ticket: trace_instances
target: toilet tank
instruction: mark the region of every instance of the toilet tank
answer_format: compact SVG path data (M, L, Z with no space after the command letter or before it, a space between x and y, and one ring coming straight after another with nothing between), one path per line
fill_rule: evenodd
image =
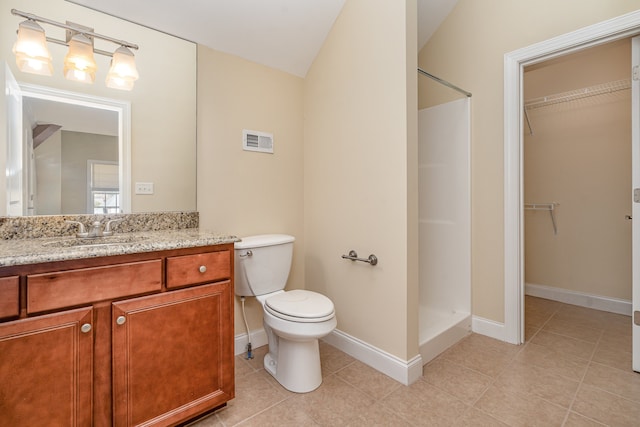
M294 236L279 234L269 234L244 237L241 242L235 242L235 294L241 296L249 296L262 295L284 289L289 275L292 259Z

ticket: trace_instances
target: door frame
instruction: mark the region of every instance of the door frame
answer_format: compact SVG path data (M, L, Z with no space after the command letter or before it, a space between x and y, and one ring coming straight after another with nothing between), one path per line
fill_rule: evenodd
M515 344L524 344L524 271L523 168L523 73L524 67L584 49L640 34L640 10L639 10L556 37L506 54L504 58L504 293L505 304L503 340Z

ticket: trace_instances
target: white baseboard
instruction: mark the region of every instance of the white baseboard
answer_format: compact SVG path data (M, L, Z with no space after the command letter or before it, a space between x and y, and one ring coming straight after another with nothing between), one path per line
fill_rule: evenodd
M506 341L505 328L504 323L497 322L495 321L477 316L472 316L472 331L475 333L487 336L502 341Z
M525 283L525 294L528 295L552 300L574 305L630 316L632 313L632 305L631 301L597 295L590 294L554 287L529 283Z
M257 348L268 344L267 335L263 328L258 330L251 331L252 348ZM246 333L235 336L235 348L234 353L236 356L245 353L247 349L248 337Z
M408 361L405 361L368 344L339 330L334 330L331 334L324 338L323 340L353 357L401 383L407 385L411 384L419 378L422 374L422 360L419 355ZM267 336L264 329L251 331L252 348L257 348L268 344ZM239 355L246 352L247 341L247 333L235 336L235 355Z
M323 339L323 340L360 361L403 384L408 385L412 383L422 376L422 360L420 354L407 361L401 359L341 331L337 329Z

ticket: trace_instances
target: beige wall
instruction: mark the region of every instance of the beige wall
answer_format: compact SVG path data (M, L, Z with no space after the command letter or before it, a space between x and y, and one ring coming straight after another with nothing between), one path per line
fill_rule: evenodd
M524 141L525 202L556 202L561 204L555 209L558 234L554 235L549 212L525 211L525 282L627 300L631 300L631 221L625 219L631 212L631 90L616 92L530 110L528 114L533 134L526 129ZM630 38L553 60L524 69L524 96L527 100L628 78L631 67Z
M0 62L6 61L17 81L131 102L132 116L132 180L132 186L137 181L154 182L155 195L151 196L135 196L132 190L132 210L136 212L171 210L196 210L195 157L196 131L196 48L195 44L61 0L0 0ZM48 47L53 57L54 75L49 77L19 72L15 64L15 59L11 51L19 23L25 19L9 13L12 8L62 22L70 21L95 28L95 32L138 44L141 48L134 52L140 77L132 91L123 91L107 88L104 83L109 66L110 57L94 55L99 68L93 85L65 80L62 73L66 47L49 43ZM42 24L47 36L64 40L64 29ZM114 44L96 40L96 48L111 51L118 47ZM6 132L0 132L0 147L6 147ZM5 189L4 174L0 178L0 188ZM4 169L4 152L0 157L0 167ZM5 212L2 202L0 214ZM0 112L5 117L3 105ZM0 75L4 79L4 68Z
M406 360L417 354L418 335L417 328L417 163L416 2L348 0L304 80L304 126L305 276L306 288L327 294L335 303L339 330ZM362 258L374 252L380 263L374 267L341 259L350 249L355 249Z
M452 12L420 52L418 61L421 67L464 88L473 93L472 105L472 288L473 302L472 311L474 315L500 322L504 322L504 273L503 156L503 62L505 53L599 22L630 12L638 8L638 2L625 0L595 1L568 0L560 2L553 0L525 1L501 0L486 1L460 0ZM420 92L420 100L429 95Z
M415 2L379 2L373 8L370 1L349 0L305 80L240 58L198 46L198 206L201 228L225 230L241 236L262 233L288 233L296 236L293 267L287 288L309 288L326 294L335 302L340 330L405 359L417 355L417 242L412 236L417 235L417 144L416 35ZM275 155L242 151L241 147L242 128L274 133ZM355 248L365 257L372 251L381 258L377 267L347 262L339 256ZM262 310L254 299L247 299L247 311L251 330L261 327ZM245 333L239 309L236 305L236 334Z
M197 196L201 228L229 232L241 236L269 233L284 233L296 236L293 264L287 288L304 288L304 249L305 241L303 220L303 80L292 75L230 55L199 46L198 51L198 151ZM274 155L242 150L242 133L243 129L272 133L274 137ZM260 329L262 325L262 309L253 297L246 301L250 330ZM243 334L245 330L239 306L236 306L236 334Z

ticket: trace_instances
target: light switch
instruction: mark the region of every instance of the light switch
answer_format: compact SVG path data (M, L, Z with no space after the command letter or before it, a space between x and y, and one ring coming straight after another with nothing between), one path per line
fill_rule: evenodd
M154 184L151 182L136 182L135 185L135 194L146 195L150 195L154 193Z

